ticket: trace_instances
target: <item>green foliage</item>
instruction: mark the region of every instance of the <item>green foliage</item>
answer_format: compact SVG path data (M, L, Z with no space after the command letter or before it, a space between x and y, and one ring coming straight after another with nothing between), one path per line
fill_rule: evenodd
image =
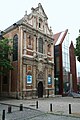
M77 39L76 37L76 43L75 54L77 57L77 59L80 63L80 37L79 35Z
M4 39L0 40L0 74L6 74L9 70L13 69L13 65L12 67L9 56L11 55L13 50L12 49L10 44L8 44L12 41L9 39Z

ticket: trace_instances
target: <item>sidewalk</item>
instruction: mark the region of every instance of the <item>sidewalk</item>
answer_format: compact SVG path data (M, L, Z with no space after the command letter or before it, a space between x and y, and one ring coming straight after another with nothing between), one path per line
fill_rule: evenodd
M52 114L67 115L76 116L80 117L80 99L79 98L65 97L55 97L53 98L46 98L38 99L24 100L9 99L8 100L0 101L0 103L7 104L9 104L19 106L21 104L23 104L24 107L33 108L33 109L37 109L36 106L37 100L38 102L38 110L39 110L46 113L51 113L51 114L54 113ZM73 114L69 114L69 104L71 104L71 113ZM50 110L50 104L52 104L52 112Z

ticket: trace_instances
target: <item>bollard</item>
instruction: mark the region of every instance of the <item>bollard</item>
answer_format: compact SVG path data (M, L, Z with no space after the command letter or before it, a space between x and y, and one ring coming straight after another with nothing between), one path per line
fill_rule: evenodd
M50 110L52 113L52 104L50 104Z
M49 98L49 90L48 88L47 94L47 98Z
M23 104L20 104L20 111L23 111Z
M11 106L8 106L8 113L11 113Z
M3 110L2 119L3 120L5 120L5 110Z
M36 101L36 107L38 110L38 101Z
M69 114L71 114L71 104L69 104Z

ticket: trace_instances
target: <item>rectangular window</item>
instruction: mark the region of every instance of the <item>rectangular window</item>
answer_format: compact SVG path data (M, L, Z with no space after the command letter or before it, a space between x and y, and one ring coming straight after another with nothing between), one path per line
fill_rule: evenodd
M28 78L26 78L27 80L27 84L32 84L32 76L30 75L25 76Z
M48 85L51 85L52 84L52 80L51 76L48 76Z

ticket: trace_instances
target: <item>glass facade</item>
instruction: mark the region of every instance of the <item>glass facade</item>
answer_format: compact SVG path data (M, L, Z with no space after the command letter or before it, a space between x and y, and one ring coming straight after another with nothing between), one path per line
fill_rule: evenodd
M63 93L65 93L69 91L69 82L70 76L69 78L70 72L70 66L69 53L69 38L68 34L67 34L62 44L62 61L63 75Z
M55 80L55 94L59 94L60 92L60 56L59 58L60 54L59 45L55 46L54 52L55 54L54 58L55 66L55 68L54 72L55 70L54 78L55 76L54 82Z
M68 31L63 31L63 32L58 34L59 38L58 36L57 41L55 45L54 54L54 59L55 67L54 74L55 80L54 78L55 86L55 94L61 94L59 95L64 94L66 94L70 89L70 62L69 58L70 60L69 55L69 48L70 44Z

